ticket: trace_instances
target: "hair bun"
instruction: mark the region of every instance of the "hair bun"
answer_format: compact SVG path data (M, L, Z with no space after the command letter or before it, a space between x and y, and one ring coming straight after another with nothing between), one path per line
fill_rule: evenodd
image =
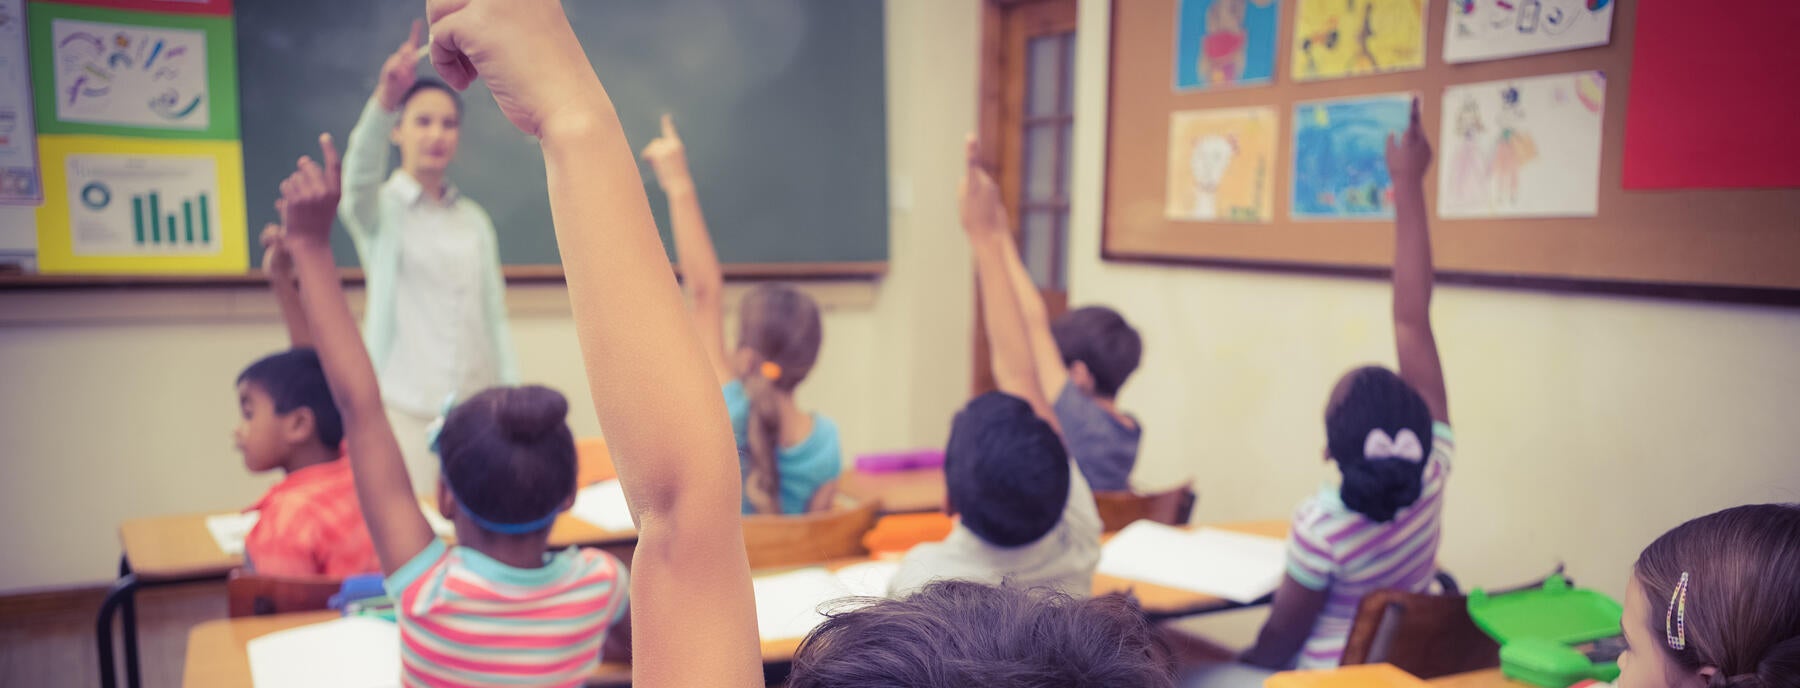
M1727 679L1726 688L1800 688L1800 634L1770 647L1758 664L1754 673L1743 674L1732 676ZM1715 675L1715 683L1719 679Z
M523 444L535 442L547 434L564 426L568 411L568 402L560 392L540 385L530 385L509 389L499 400L495 413L500 430L511 442Z

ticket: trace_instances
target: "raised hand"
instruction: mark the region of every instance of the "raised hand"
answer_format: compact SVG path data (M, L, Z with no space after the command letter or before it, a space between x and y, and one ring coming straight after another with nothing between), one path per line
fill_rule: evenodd
M1416 97L1412 101L1408 129L1397 136L1391 132L1387 138L1386 158L1391 178L1396 181L1422 181L1433 158L1432 145L1424 133L1421 121L1421 101Z
M291 278L294 273L294 266L291 254L286 250L284 232L280 224L268 223L260 236L260 242L265 250L262 265L265 272L272 278Z
M693 185L685 154L685 147L674 126L671 115L665 113L661 119L661 135L649 143L641 153L641 158L650 164L660 185L666 193L673 195L679 192L692 191Z
M959 199L963 227L972 238L995 235L1003 235L1009 231L1009 223L1006 209L998 186L981 164L979 157L979 142L973 134L967 137L965 144L966 168L959 187Z
M483 78L505 116L526 134L543 137L547 126L563 119L575 124L613 109L565 16L559 0L427 0L430 29L430 55L433 65L448 84L459 91L466 88L478 77Z
M319 139L323 165L306 156L299 159L296 170L280 185L281 199L278 205L282 215L282 224L285 229L282 245L288 249L329 249L329 240L333 219L336 215L341 191L341 159L329 134L321 134Z
M384 109L391 112L399 109L401 105L400 101L416 81L416 67L419 57L422 21L414 19L408 39L399 48L384 61L376 90L376 97Z

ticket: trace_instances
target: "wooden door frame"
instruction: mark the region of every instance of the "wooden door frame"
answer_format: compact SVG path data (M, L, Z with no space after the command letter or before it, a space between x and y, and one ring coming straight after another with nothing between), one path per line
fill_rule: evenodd
M994 172L1006 206L1011 213L1012 225L1008 229L1020 245L1023 210L1022 206L1024 169L1020 166L1009 167L1003 164L1009 156L1021 151L1024 145L1022 127L1006 127L1007 103L1012 102L1022 120L1026 97L1024 80L1008 85L1006 73L1009 50L1005 28L1006 12L1030 5L1066 4L1067 14L1048 20L1057 25L1066 25L1074 30L1078 10L1077 0L982 0L978 93L977 134L983 143L979 157L980 164ZM978 287L975 294L971 387L972 393L977 394L994 389ZM1046 306L1052 319L1066 307L1066 292L1058 292L1061 298L1047 299Z

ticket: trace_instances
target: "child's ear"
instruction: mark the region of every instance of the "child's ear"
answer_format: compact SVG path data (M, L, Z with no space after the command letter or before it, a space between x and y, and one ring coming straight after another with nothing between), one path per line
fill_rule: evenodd
M315 418L311 409L306 406L302 406L280 416L283 427L284 437L289 443L298 443L313 437L315 430Z
M1069 378L1079 390L1089 395L1094 395L1094 379L1089 369L1083 361L1075 361L1068 367Z
M440 514L447 520L454 521L459 507L452 491L448 489L447 483L441 475L436 482L437 503Z
M557 509L557 513L565 512L571 509L577 497L577 492L571 492L562 502Z

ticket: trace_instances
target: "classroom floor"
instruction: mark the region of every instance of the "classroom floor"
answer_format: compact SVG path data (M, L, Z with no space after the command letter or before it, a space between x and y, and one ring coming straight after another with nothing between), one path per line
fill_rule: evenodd
M40 687L91 686L99 684L97 651L95 645L95 615L101 598L97 595L90 601L55 609L36 609L0 616L0 686ZM204 621L227 617L226 597L222 581L151 589L138 593L137 601L143 686L147 688L178 688L181 684L188 630ZM124 681L122 661L118 680Z

